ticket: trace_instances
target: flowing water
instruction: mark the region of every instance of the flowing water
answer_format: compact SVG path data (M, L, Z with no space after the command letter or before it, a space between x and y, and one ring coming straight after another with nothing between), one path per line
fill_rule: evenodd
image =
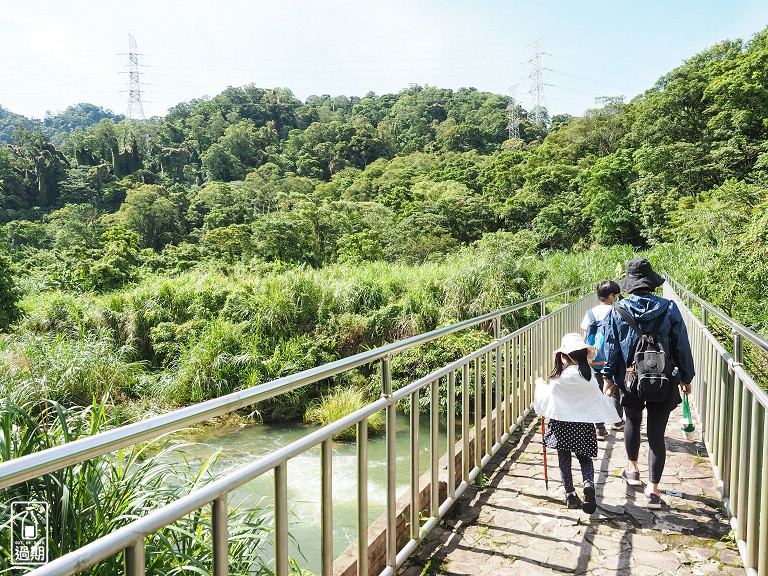
M289 531L294 540L290 546L290 555L298 560L301 567L318 574L320 570L320 451L319 446L290 460L288 465ZM184 449L185 453L204 460L220 448L223 453L216 470L224 470L253 461L304 436L319 427L300 423L218 428L197 439L195 444ZM357 538L357 465L356 446L354 442L333 442L333 503L334 555L338 556ZM385 512L386 497L385 438L383 434L369 437L368 454L369 461L368 470L369 525ZM397 468L396 477L398 497L408 491L410 479L410 447L409 418L398 414L396 441ZM256 506L259 502L272 502L274 481L273 474L269 473L250 482L233 493L230 498L230 506ZM420 470L423 475L430 463L428 417L422 416L420 420ZM446 430L440 429L440 455L447 451Z

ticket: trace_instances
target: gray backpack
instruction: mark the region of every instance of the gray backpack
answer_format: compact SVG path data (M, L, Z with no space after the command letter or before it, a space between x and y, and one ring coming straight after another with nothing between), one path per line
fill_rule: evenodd
M665 351L658 337L659 330L669 308L669 303L654 323L650 333L646 333L641 330L634 318L619 306L614 306L617 311L638 335L638 340L636 344L632 361L628 367L625 382L625 387L628 393L647 404L662 404L669 399L673 387L679 384L678 372L671 359Z

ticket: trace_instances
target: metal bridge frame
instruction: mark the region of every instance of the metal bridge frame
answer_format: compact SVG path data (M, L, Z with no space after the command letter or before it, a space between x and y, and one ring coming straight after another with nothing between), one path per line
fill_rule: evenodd
M680 308L689 333L697 373L693 388L693 406L702 427L702 437L710 459L748 576L768 576L768 424L765 419L768 408L768 394L746 370L742 362L745 343L768 358L768 341L729 317L722 311L681 286L668 275L664 288L664 296L676 301ZM729 329L732 335L732 355L707 327L713 317ZM696 317L691 310L693 304L700 310L700 318Z
M319 444L321 448L321 574L331 576L333 568L332 436L351 427L357 428L358 532L357 575L368 576L368 454L367 423L370 416L382 410L386 412L387 526L387 566L380 574L391 576L451 507L530 412L535 378L548 371L550 354L565 332L577 330L585 311L595 303L591 287L581 286L520 304L206 402L0 464L0 489L206 420L364 365L380 361L382 373L382 397L365 407L207 485L29 573L37 576L77 574L124 551L126 576L145 574L144 538L200 508L211 504L214 554L213 575L224 576L228 574L228 494L254 478L274 470L275 534L274 567L276 576L289 576L287 461ZM678 302L689 330L698 374L694 385L694 404L748 574L768 576L768 442L765 437L768 397L740 363L742 337L768 352L768 343L712 306L668 280L664 295ZM396 391L392 391L391 360L396 353L455 332L492 322L494 342ZM411 472L410 537L404 546L397 548L395 500L395 414L397 402L406 399L410 401ZM430 493L429 518L420 518L418 445L419 395L422 391L430 397ZM461 473L457 474L454 442L448 441L447 473L441 478L438 443L439 385L444 380L448 389L448 439L456 438L456 397L457 373L461 381ZM509 313L539 304L540 319L511 333L502 335L502 318ZM709 313L733 329L735 354L731 356L706 328ZM694 300L701 309L702 320L697 320L672 287L690 303ZM562 297L566 305L548 313L546 304ZM479 392L470 407L470 374ZM447 497L440 502L439 483L446 481ZM470 437L474 434L474 455L470 457ZM569 305L571 293L583 296Z

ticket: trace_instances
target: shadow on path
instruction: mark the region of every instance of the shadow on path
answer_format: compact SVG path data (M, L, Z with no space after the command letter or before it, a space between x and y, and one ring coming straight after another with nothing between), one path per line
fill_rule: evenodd
M699 436L694 440L685 440L673 412L667 431L668 456L662 487L664 504L661 510L647 510L642 489L626 485L618 475L626 462L622 432L613 432L605 442L601 442L595 463L598 511L591 515L565 507L556 454L548 454L549 490L545 488L541 438L537 419L531 417L486 467L487 483L470 487L438 528L434 529L400 573L406 576L429 575L492 575L587 574L598 576L613 574L640 574L648 576L710 574L745 574L739 556L728 536L730 527L721 512L722 502ZM640 457L641 471L646 475L647 446L643 437ZM580 470L573 470L575 484L579 485Z

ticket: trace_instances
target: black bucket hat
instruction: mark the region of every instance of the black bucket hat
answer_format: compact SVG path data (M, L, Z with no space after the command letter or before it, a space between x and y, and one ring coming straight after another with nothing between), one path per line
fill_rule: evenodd
M662 276L654 272L649 261L644 258L637 258L626 262L626 272L625 277L620 284L622 290L629 293L633 293L638 290L645 290L652 291L666 281Z

